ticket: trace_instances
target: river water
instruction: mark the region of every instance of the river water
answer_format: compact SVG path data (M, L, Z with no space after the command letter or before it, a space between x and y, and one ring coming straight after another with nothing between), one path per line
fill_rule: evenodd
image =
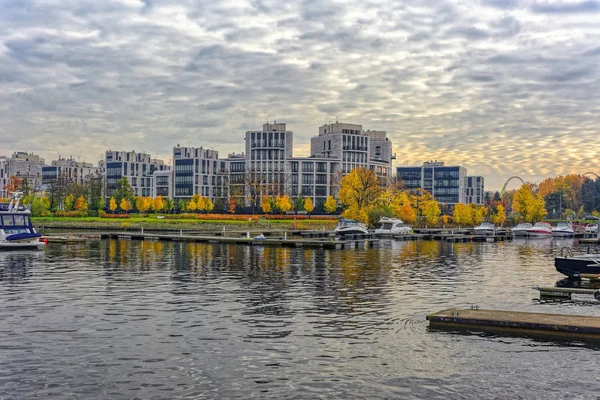
M465 243L384 241L375 249L322 250L114 240L72 245L51 244L40 253L0 253L0 399L50 398L54 399L297 398L419 398L423 399L496 398L597 398L600 388L598 361L600 346L586 343L502 336L429 331L425 315L449 307L479 307L557 313L600 315L600 307L590 299L561 304L536 302L533 285L552 285L562 277L553 269L553 256L564 246L575 246L572 240L540 240L493 243Z

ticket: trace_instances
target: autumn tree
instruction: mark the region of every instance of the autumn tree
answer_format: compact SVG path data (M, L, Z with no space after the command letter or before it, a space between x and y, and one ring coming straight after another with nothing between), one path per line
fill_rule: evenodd
M75 202L74 207L75 210L80 211L87 211L88 209L88 203L84 196L79 196Z
M314 209L315 208L311 198L310 197L306 197L305 202L304 200L303 208L308 214L312 213L312 212Z
M368 222L368 210L375 205L380 196L382 189L373 171L369 169L360 167L352 170L349 174L342 178L339 193L339 200L347 208L343 215L364 222Z
M473 223L472 204L464 204L460 203L455 205L454 204L453 216L453 220L455 224L462 225L472 225Z
M72 211L75 202L75 198L73 194L70 194L65 198L64 203L64 210L67 211Z
M544 199L541 193L533 194L530 185L524 184L515 194L513 200L513 210L522 217L524 221L535 223L541 221L547 213Z
M272 210L270 199L266 196L262 196L261 203L261 208L263 212L263 213L267 214L271 212Z
M158 196L153 199L153 210L156 212L163 210L165 206L165 202L164 201L163 196Z
M110 198L109 207L110 210L114 212L117 208L117 203L115 198L114 196Z
M325 210L328 214L332 214L337 211L337 202L333 196L328 196L324 204L324 208Z
M506 213L503 205L499 204L501 205L497 205L496 209L496 213L492 216L492 222L497 225L503 225L506 219Z
M147 210L147 202L144 197L140 196L139 196L135 198L135 206L139 213L145 213Z
M232 197L229 198L228 208L228 212L231 214L235 214L236 203L234 198Z
M292 209L292 203L290 199L287 195L282 195L284 196L278 196L276 200L276 206L282 213L286 213Z
M204 210L207 212L211 212L214 208L214 204L209 197L205 199Z
M6 189L7 193L9 196L14 192L15 192L19 191L19 187L21 186L23 179L17 176L10 176L7 183L5 185L4 189Z
M130 201L125 197L124 196L121 200L120 205L120 209L126 212L127 213L132 209L132 205Z
M473 204L470 204L471 216L473 225L479 225L484 222L486 216L488 211L487 207Z
M425 218L426 224L434 225L438 223L441 212L439 204L435 199L431 198L421 202L421 210L422 214Z
M129 201L130 205L136 201L134 192L126 177L124 177L116 181L116 188L113 195L119 205L124 197Z

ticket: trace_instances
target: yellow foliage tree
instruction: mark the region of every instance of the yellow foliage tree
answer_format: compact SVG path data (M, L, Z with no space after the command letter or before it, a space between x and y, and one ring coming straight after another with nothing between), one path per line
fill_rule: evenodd
M492 222L497 225L503 225L506 219L506 213L503 205L499 204L496 209L496 213L494 214L492 218Z
M427 224L434 225L439 222L439 218L441 211L439 205L437 201L433 199L429 199L421 203L422 214L425 218Z
M204 204L204 210L208 212L211 212L214 208L214 204L211 200L210 198L206 198Z
M368 224L368 216L367 211L363 208L364 209L360 209L355 205L354 205L345 210L342 214L344 218L351 219Z
M272 209L270 199L266 196L262 196L261 203L261 207L262 211L266 214L270 213Z
M473 225L480 225L485 219L486 214L487 216L487 207L483 206L480 206L473 204L468 205L470 206L472 217L472 221Z
M408 224L414 224L416 221L416 213L415 209L411 205L410 201L406 201L399 209L396 214L402 221Z
M513 211L521 215L524 221L535 223L541 221L546 214L545 203L542 193L533 194L530 185L525 184L518 189L513 198Z
M109 204L109 209L114 212L117 208L117 206L116 202L115 197L111 197Z
M314 209L315 208L311 198L310 197L306 197L304 201L303 208L309 215Z
M236 203L234 198L232 197L229 198L228 207L228 212L231 214L235 214Z
M195 211L197 208L197 203L195 199L195 198L192 197L187 204L186 209L189 211Z
M199 197L195 200L196 204L196 210L201 211L205 211L206 207L206 202L208 199L204 197Z
M369 169L360 167L354 169L347 175L342 178L339 193L339 199L342 204L346 206L348 212L343 215L351 214L356 215L361 222L368 222L367 212L374 206L379 199L382 191L380 184L373 171Z
M78 211L87 211L88 209L88 203L84 196L82 195L76 199L74 206L74 209Z
M164 201L163 196L157 196L157 197L153 199L153 207L152 207L154 211L159 211L163 210L165 206L165 202Z
M135 199L135 205L137 210L141 213L145 213L147 210L147 202L144 197L138 196Z
M154 202L153 201L152 197L148 196L143 198L144 204L146 208L146 211L149 211L153 209Z
M328 196L324 204L324 208L327 213L330 214L334 213L337 209L337 202L334 198L333 196Z
M69 194L65 199L64 202L64 210L67 211L71 211L73 208L75 202L75 198L73 194Z
M292 208L292 203L290 199L287 195L282 195L284 196L278 196L276 199L276 206L281 212L285 213L291 210Z
M453 220L455 224L462 225L473 225L473 217L472 204L465 204L459 203L454 206L453 215Z
M129 200L126 199L128 198L123 197L120 203L120 208L127 213L127 212L131 210L132 206Z

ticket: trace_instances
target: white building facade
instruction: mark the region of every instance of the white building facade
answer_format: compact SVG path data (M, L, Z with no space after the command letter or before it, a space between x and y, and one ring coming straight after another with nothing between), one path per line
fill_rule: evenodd
M161 160L152 159L150 155L133 151L114 151L110 150L106 152L104 163L105 167L106 189L106 197L109 198L113 195L117 185L117 181L126 177L133 190L135 196L150 196L152 193L154 171L163 171L171 168Z
M74 183L81 184L85 183L85 181L91 177L96 176L99 172L99 168L94 166L90 163L76 161L72 157L67 159L59 157L59 159L52 161L51 166L42 166L42 184L47 184L51 181L59 177L63 177L73 181Z

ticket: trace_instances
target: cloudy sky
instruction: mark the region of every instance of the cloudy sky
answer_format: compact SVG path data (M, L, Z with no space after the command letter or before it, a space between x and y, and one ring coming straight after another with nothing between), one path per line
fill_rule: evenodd
M307 155L310 137L318 132L318 126L333 120L362 124L364 128L386 130L393 140L398 165L413 165L431 159L466 165L469 173L486 175L487 188L498 189L511 174L535 181L558 173L600 171L600 1L588 0L429 0L411 1L365 0L146 1L130 0L0 0L0 154L10 155L15 150L33 151L51 160L60 154L96 162L106 149L145 151L168 160L173 145L203 146L219 150L222 155L243 150L243 132L260 128L266 120L286 121L295 134L295 155Z

